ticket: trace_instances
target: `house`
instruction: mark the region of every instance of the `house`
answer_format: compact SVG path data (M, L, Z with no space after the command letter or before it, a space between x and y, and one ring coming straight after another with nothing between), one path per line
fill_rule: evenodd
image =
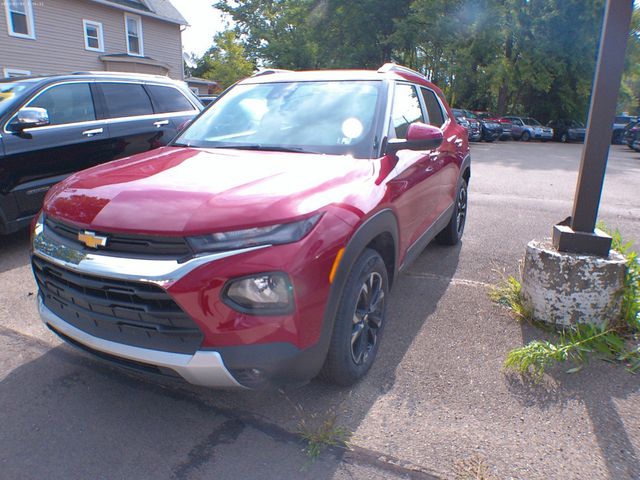
M118 71L166 75L176 79L183 79L183 66L181 32L187 22L169 0L2 0L0 4L0 77L62 73L76 71Z
M217 82L197 77L187 77L183 79L188 85L191 90L197 95L210 95L216 93L220 90L220 86Z

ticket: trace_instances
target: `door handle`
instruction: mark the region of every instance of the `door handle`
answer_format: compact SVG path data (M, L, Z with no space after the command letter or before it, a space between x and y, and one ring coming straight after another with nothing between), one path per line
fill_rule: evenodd
M162 121L157 121L152 124L157 128L159 128L162 126L167 125L169 124L169 120L160 120Z
M84 136L91 137L97 134L100 134L104 132L104 129L102 128L97 128L95 129L87 130L82 132L83 137Z

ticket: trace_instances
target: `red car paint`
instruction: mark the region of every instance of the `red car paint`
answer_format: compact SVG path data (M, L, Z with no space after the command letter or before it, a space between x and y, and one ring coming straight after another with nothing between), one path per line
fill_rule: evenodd
M469 151L466 130L457 124L439 89L417 75L396 72L384 75L388 81L409 81L432 88L442 100L449 117L442 128L444 140L439 148L426 152L406 150L369 160L340 156L258 151L205 149L169 146L97 167L75 174L53 188L48 194L44 208L45 215L94 231L189 236L291 222L322 211L322 217L308 235L298 242L253 251L203 265L165 288L181 307L197 322L204 334L204 346L227 346L287 342L303 350L318 342L330 287L329 277L336 256L363 223L378 212L389 209L396 215L399 228L399 263L403 262L407 250L454 200L462 163ZM227 279L266 271L287 271L295 288L295 313L279 316L251 315L234 310L220 300L221 290Z

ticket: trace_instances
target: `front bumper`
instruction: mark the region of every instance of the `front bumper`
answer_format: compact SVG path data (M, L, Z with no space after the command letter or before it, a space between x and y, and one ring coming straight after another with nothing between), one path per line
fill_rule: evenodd
M549 132L550 131L537 132L533 131L535 132L532 132L532 138L536 139L545 140L552 140L553 138L553 131Z
M227 369L220 354L214 351L207 351L199 350L192 355L167 352L142 348L114 342L93 336L75 327L56 315L44 305L42 299L38 296L38 309L44 324L70 343L76 343L93 353L100 353L137 363L142 367L146 366L160 370L167 369L188 382L197 385L220 388L245 388L237 382Z

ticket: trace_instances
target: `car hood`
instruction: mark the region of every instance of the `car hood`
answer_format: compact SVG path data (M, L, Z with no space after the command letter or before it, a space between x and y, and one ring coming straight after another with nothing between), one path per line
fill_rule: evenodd
M302 217L332 203L346 201L349 196L361 191L361 184L371 184L375 162L342 156L257 151L164 147L154 151L105 164L74 174L52 188L45 201L44 213L92 230L174 235L190 235L280 223Z

